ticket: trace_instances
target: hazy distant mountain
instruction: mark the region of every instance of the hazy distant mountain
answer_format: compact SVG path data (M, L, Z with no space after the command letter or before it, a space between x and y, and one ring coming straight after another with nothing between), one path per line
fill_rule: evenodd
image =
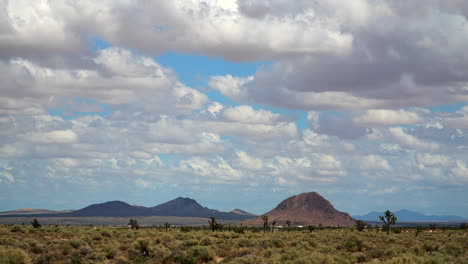
M245 215L240 215L235 213L229 212L222 212L204 207L197 203L194 199L180 197L175 199L154 207L150 208L152 212L152 215L163 216L179 216L202 217L209 217L213 216L218 219L224 219L228 220L235 219L243 220L246 219L251 218L251 216Z
M398 222L449 222L468 221L464 218L459 216L444 216L426 215L416 212L404 209L392 213L394 213L398 219ZM382 212L374 212L369 213L365 215L358 215L353 218L366 221L380 221L379 217L385 214Z
M67 217L88 217L93 216L116 217L139 216L147 215L148 208L137 206L133 206L121 201L110 201L105 203L95 204L91 205L81 209L68 213L61 215Z
M20 209L9 211L0 212L0 215L9 215L13 214L18 215L25 215L44 214L54 214L61 213L72 212L73 210L56 211L52 210L42 209L37 209L24 208Z
M284 200L274 209L264 214L269 217L269 222L276 221L278 225L284 225L288 219L294 225L317 225L321 224L325 226L354 226L354 219L347 213L340 212L333 207L332 204L316 192L312 192L308 193L305 193L293 196ZM244 221L244 225L262 225L263 222L260 216L253 219Z
M256 216L258 215L254 214L253 214L240 209L237 209L237 208L229 212L241 215Z
M199 204L193 199L180 197L175 199L153 207L147 207L131 205L121 201L111 201L98 204L94 204L78 210L64 213L42 213L42 211L32 214L28 214L28 216L35 217L125 217L148 216L168 216L191 217L205 217L207 218L213 216L218 219L231 220L244 220L254 217L249 215L242 215L230 212L222 212L204 207ZM18 211L10 211L14 213L1 215L1 217L10 217L23 215L16 213Z

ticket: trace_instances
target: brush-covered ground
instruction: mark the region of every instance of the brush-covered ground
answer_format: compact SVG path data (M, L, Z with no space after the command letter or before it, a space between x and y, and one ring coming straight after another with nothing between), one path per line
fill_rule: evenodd
M206 228L171 228L167 232L162 228L141 228L137 230L115 227L71 226L43 226L39 228L17 225L0 225L0 263L156 263L179 263L183 264L196 263L292 263L296 264L321 263L468 263L468 233L461 229L439 229L430 234L426 228L416 238L414 229L396 229L388 235L375 229L361 232L351 229L324 229L311 231L307 229L281 229L273 233L265 233L260 229L235 229L212 232Z

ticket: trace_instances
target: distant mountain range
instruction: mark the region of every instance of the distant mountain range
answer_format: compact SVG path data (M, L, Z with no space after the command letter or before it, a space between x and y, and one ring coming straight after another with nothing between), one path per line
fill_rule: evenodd
M204 207L194 200L189 198L180 197L153 207L146 207L137 205L133 205L120 201L111 201L98 204L93 204L78 210L55 211L43 209L21 209L10 211L0 212L0 217L86 217L126 217L149 216L167 216L208 218L212 216L220 220L242 221L246 225L262 225L262 220L259 216L244 211L240 209L235 209L230 212L224 212ZM262 215L269 215L269 222L276 221L278 225L284 225L288 219L294 225L317 225L321 224L325 226L354 226L354 219L369 221L380 221L379 216L383 215L383 212L374 212L364 215L359 215L352 217L348 214L335 209L330 202L315 192L310 192L293 196L284 200L272 210ZM467 222L468 219L458 216L443 216L425 215L417 212L406 210L400 210L393 213L397 216L399 222Z
M216 210L207 208L202 206L193 199L180 197L175 199L153 207L146 207L133 205L120 201L112 201L98 204L94 204L81 209L69 212L63 212L55 213L48 211L47 213L39 211L35 214L27 214L28 217L124 217L147 216L168 216L191 217L205 217L207 218L212 216L218 219L231 220L238 220L240 221L254 217L253 215L245 214L241 214L234 212L223 212ZM0 217L16 217L25 216L25 214L15 210L8 214L4 214L0 213Z
M468 219L458 216L444 216L426 215L416 212L404 209L397 211L393 212L397 218L399 222L459 222L468 221ZM382 212L377 212L373 211L365 215L359 215L353 216L355 219L367 221L380 221L379 216L383 216L385 214Z
M334 226L346 226L350 227L355 225L354 219L347 213L341 212L335 209L330 202L314 191L308 193L304 193L290 197L284 200L272 210L262 215L267 215L270 223L274 221L279 225L285 225L287 220L291 221L291 225L313 225ZM260 216L255 218L247 220L242 223L245 225L253 225L260 226L264 223Z
M0 215L4 215L19 214L24 215L43 214L50 214L65 213L73 211L73 210L56 211L52 210L42 209L37 209L23 208L21 209L20 209L9 211L0 212Z

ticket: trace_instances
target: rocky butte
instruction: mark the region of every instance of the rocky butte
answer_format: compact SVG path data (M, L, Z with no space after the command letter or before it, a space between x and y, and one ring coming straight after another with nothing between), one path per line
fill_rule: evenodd
M330 202L314 191L308 193L304 193L290 197L281 202L276 208L262 215L267 215L269 222L276 221L276 225L285 225L287 220L291 221L291 225L311 225L336 226L351 227L355 225L354 219L347 213L341 212L335 209ZM263 221L260 216L243 222L244 225L263 225Z

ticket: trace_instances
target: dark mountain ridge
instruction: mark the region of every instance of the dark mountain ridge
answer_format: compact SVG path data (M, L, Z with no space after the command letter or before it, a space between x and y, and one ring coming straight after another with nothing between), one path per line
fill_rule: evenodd
M213 216L218 219L231 220L239 220L239 221L251 218L253 216L245 215L241 215L230 212L223 212L216 210L207 208L202 206L193 199L180 197L159 205L152 207L135 206L121 201L111 201L98 204L94 204L75 211L63 213L49 214L29 214L28 217L125 217L148 216L168 216L191 217L209 217ZM8 215L0 215L0 217L19 217L25 215L13 214Z

